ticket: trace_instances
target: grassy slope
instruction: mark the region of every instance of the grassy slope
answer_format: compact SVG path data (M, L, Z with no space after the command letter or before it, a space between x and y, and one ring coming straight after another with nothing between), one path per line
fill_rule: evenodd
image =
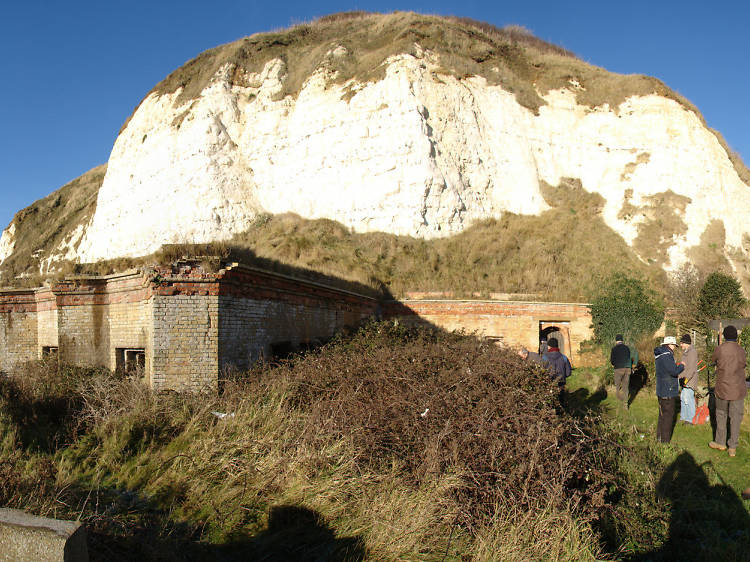
M227 259L338 285L355 291L400 297L407 291L453 291L456 297L487 296L490 292L537 293L542 300L561 301L585 301L610 273L626 270L633 275L645 277L658 291L664 287L665 277L661 269L643 264L615 231L606 226L599 214L603 201L600 196L587 193L575 182L564 182L561 186L545 188L545 195L555 207L539 216L523 216L507 213L500 219L481 222L450 238L429 240L379 233L354 233L340 224L329 220L305 220L293 215L260 217L250 229L225 243L191 246L171 246L154 255L135 259L123 259L87 266L71 266L61 273L107 273L153 262L167 263L182 256L220 255ZM39 277L26 280L31 286L39 282Z
M86 224L94 214L99 189L103 181L107 166L100 165L68 183L48 196L17 212L12 221L16 226L14 252L2 263L2 275L0 285L4 282L10 284L17 275L38 273L40 262L65 241L78 225Z

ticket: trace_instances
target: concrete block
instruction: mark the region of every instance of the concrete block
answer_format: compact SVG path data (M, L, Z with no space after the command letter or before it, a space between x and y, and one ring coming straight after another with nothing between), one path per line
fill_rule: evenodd
M76 562L89 562L85 528L78 522L53 519L31 515L19 510L3 508L0 512L0 562L45 562L49 561Z

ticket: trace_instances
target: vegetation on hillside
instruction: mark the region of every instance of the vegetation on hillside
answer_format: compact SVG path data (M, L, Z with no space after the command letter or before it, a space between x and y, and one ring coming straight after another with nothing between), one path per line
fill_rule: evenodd
M248 230L225 242L213 244L166 246L157 254L133 259L125 258L93 264L68 264L57 271L57 276L80 273L106 274L150 263L168 263L180 257L218 256L224 261L237 261L374 295L402 297L407 291L452 291L456 297L487 297L491 292L534 293L543 301L580 301L588 299L598 286L614 272L626 270L647 279L659 292L665 285L665 274L659 269L650 267L638 258L619 235L605 224L600 214L604 201L599 195L586 192L577 181L564 180L559 187L544 186L543 194L553 208L536 217L505 213L502 218L481 222L452 237L428 240L382 233L357 233L331 220L304 220L295 215L260 216ZM38 285L42 279L37 275L24 280L28 286Z
M618 334L624 336L624 342L637 344L646 339L650 342L654 334L664 320L664 305L660 298L643 280L630 277L622 273L617 273L603 283L589 305L594 335L594 342L601 347L604 352L609 351Z
M70 240L77 227L87 224L96 209L97 197L107 169L107 165L100 165L68 183L51 194L16 213L12 221L15 226L15 244L13 253L3 262L0 278L0 286L15 284L15 279L19 276L38 274L41 262L64 243Z

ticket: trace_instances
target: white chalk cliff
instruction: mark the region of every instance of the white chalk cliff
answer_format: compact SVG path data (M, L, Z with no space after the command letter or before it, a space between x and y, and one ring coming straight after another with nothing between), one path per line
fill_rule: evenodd
M654 94L630 97L616 107L579 105L575 99L582 87L574 78L565 87L541 93L545 102L536 113L518 103L515 95L477 75L459 78L442 72L440 56L416 46L413 53L390 56L383 78L374 81L338 83L326 60L346 55L346 47L332 48L295 96L280 97L288 71L282 58L270 58L260 72L236 80L236 68L224 64L196 98L180 101L180 89L171 93L152 93L143 101L114 144L94 214L76 251L79 261L149 254L165 243L222 241L247 228L257 214L294 212L305 218L331 218L359 231L380 231L429 238L457 233L478 220L510 213L537 214L549 208L541 193L541 182L557 186L563 178L579 179L584 190L601 194L606 202L602 213L606 223L632 245L644 214L620 212L627 203L638 209L651 196L669 191L690 199L681 212L688 231L672 237L669 268L684 262L687 248L696 245L711 220L723 220L727 247L740 248L750 225L743 219L750 214L750 189L741 179L723 147L697 115L674 100ZM12 249L13 232L5 232L0 243L0 262Z

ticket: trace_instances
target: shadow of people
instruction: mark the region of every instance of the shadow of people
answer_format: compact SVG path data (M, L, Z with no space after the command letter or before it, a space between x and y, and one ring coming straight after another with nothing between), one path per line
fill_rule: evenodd
M639 361L637 365L634 367L630 377L629 388L628 406L630 406L638 394L648 383L648 372L645 365Z
M587 388L579 388L569 393L567 399L568 406L567 409L570 414L581 417L592 413L597 414L601 413L602 407L602 402L606 399L608 395L605 387L601 384L594 392L590 392Z
M291 505L283 505L270 508L267 528L255 535L238 534L232 542L221 544L209 544L201 540L200 525L176 524L169 528L167 536L145 527L134 529L117 529L115 524L102 527L100 520L95 529L89 528L89 555L91 560L105 560L109 562L132 560L150 561L227 562L254 561L357 562L365 559L366 553L364 542L360 537L337 537L334 531L316 511L303 507Z
M668 537L658 550L640 554L625 559L633 561L710 560L748 560L750 551L750 517L739 496L723 480L712 464L708 462L698 465L689 453L683 452L665 471L656 488L657 495L669 502L670 516ZM710 485L707 471L719 478L720 484Z
M366 552L364 541L359 537L337 537L333 529L329 527L320 514L313 510L304 507L292 505L273 506L269 512L267 529L247 540L223 548L222 553L227 560L284 561L291 560L299 561L354 562L364 560Z

